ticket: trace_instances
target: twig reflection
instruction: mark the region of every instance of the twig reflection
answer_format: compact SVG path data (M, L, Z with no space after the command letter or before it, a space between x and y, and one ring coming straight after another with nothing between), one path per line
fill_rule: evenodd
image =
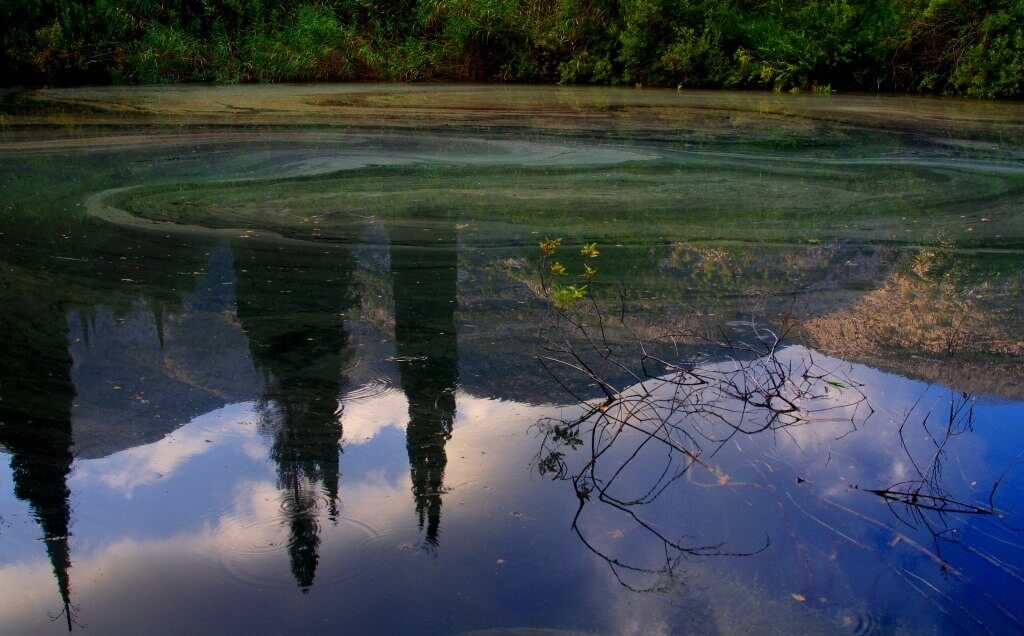
M808 348L787 346L786 337L797 324L786 315L775 328L751 320L743 324L731 323L734 333L668 333L644 339L632 330L624 312L609 315L592 296L570 308L553 310L541 333L543 352L536 357L544 369L578 401L571 417L548 418L537 424L543 439L535 462L540 473L572 484L578 503L571 527L587 549L605 561L621 584L638 591L664 589L673 583L685 558L723 555L750 556L766 550L771 538L755 545L739 545L687 535L678 525L701 510L659 512L654 503L675 485L733 489L741 485L774 492L771 483L737 483L714 459L728 443L756 435L784 436L799 448L798 428L829 423L837 441L852 433L874 413L863 385L853 377L853 367L818 355ZM945 482L944 462L961 436L972 431L976 398L971 393L948 391L948 402L926 411L918 400L898 425L899 452L912 468L913 478L886 485L855 485L850 488L882 498L901 522L932 537L931 549L875 519L821 496L822 504L894 533L894 544L902 542L930 558L943 573L963 577L943 553L943 545L961 542L959 523L951 523L951 517L984 516L993 518L1015 533L993 501L1005 474L992 484L988 502L972 501ZM633 535L632 549L608 541L585 520L590 513L619 516L629 529L614 529L615 536ZM810 513L790 496L791 505L853 546L874 550ZM1013 577L1015 572L980 550L964 544L963 548ZM634 544L647 542L646 554ZM924 391L934 399L934 386Z
M666 334L657 340L645 340L635 335L622 313L617 320L607 320L598 302L592 299L576 311L554 311L542 334L544 353L537 358L545 369L576 398L582 410L572 419L546 419L539 424L544 438L536 460L540 473L571 482L579 502L571 527L588 549L606 561L620 582L633 590L656 590L670 584L683 558L722 555L749 556L768 548L768 536L762 544L735 550L721 542L703 542L668 527L648 514L647 507L680 480L704 481L713 486L728 486L731 477L712 462L718 450L736 437L763 433L786 434L789 428L821 422L848 421L852 430L872 412L860 387L848 375L846 366L834 368L821 364L809 350L801 355L781 355L783 336L792 323L778 330L750 321L747 336L740 339L721 333L718 337L700 336L699 340L717 354L713 359L703 352L686 358L680 355L679 342L695 340L695 334ZM596 501L617 512L659 545L662 556L653 567L611 553L589 536L581 519L587 505ZM582 383L599 389L605 398L587 401L578 387ZM581 464L570 468L567 451L586 448ZM627 580L625 574L653 575L654 583Z

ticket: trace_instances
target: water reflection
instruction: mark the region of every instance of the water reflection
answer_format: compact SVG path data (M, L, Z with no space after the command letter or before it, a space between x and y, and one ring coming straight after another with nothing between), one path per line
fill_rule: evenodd
M224 243L199 252L201 262L194 265L188 285L175 294L159 293L143 288L121 308L105 296L92 296L93 304L76 304L67 311L67 343L73 362L71 375L77 394L72 411L76 457L86 458L100 457L164 438L194 418L229 403L250 400L262 390L263 381L250 359L248 341L240 328L236 310L236 281L230 247Z
M439 225L429 227L393 224L388 228L390 239L390 257L394 302L396 348L400 362L401 385L409 404L406 440L414 500L421 530L425 527L425 540L432 549L438 545L445 468L448 463L444 445L451 437L456 411L456 391L459 380L455 311L457 307L457 238L454 228Z
M791 355L784 339L788 326L778 331L755 321L733 325L732 333L717 342L708 339L705 350L695 356L666 356L670 343L701 336L677 330L662 338L614 342L606 336L616 327L623 331L625 316L602 308L596 300L552 310L543 333L543 351L538 361L578 404L578 411L568 419L552 418L541 421L543 440L537 462L540 472L571 483L579 504L571 528L588 549L607 563L618 582L634 591L655 591L673 586L680 563L688 557L719 556L752 556L768 548L770 537L761 546L727 546L721 530L705 538L662 526L667 521L648 514L666 493L698 485L708 488L726 487L733 479L716 458L726 445L761 434L789 434L789 429L845 421L852 433L871 413L869 400L845 371L818 363L811 353ZM588 503L606 507L659 546L659 559L647 565L598 543L587 528ZM605 398L589 401L569 388L575 377L600 388Z
M325 504L331 521L337 520L338 508L343 407L338 400L346 385L346 369L351 365L353 356L345 323L345 313L359 302L351 282L355 263L348 249L294 248L284 253L276 246L237 241L233 247L237 277L237 314L248 339L253 362L265 375L266 387L259 401L260 427L271 440L270 457L277 465L278 485L284 497L282 505L289 529L288 549L292 572L299 586L306 592L313 585L319 556L320 532L318 517Z
M10 464L15 496L27 502L39 525L63 606L61 611L70 632L75 620L75 609L72 605L70 576L71 558L69 543L71 520L70 492L67 483L74 459L71 419L72 402L75 392L70 376L71 362L66 343L65 326L62 314L54 308L34 304L31 295L18 304L6 304L0 315L0 367L6 370L0 389L0 443L11 455ZM25 318L30 316L35 329L23 330Z
M817 312L800 327L817 349L847 360L864 362L971 393L994 395L1013 400L1024 397L1024 365L1020 365L1024 344L1019 335L1024 329L1024 307L1020 300L1024 291L1024 277L1015 261L1019 257L998 253L965 254L933 248L904 253L895 266L878 284L846 305Z
M1019 630L1024 624L1012 605L1013 594L972 577L969 569L995 580L1020 581L1014 558L1022 546L1019 456L997 453L984 465L971 460L980 440L966 435L974 432L976 396L935 386L901 386L866 368L854 366L782 340L771 328L751 320L746 331L712 345L725 352L723 363L705 357L664 360L653 353L658 343L638 338L631 353L609 347L602 335L614 320L584 312L554 312L542 358L563 373L579 374L606 390L604 399L580 400L572 415L541 420L542 444L536 460L540 472L571 483L577 507L571 527L586 548L607 564L618 583L632 590L668 590L683 580L683 561L710 556L759 556L767 560L792 548L798 556L796 601L829 608L833 579L860 576L871 570L920 596L917 600L938 608L950 624L966 631L998 625ZM744 515L744 527L734 527L720 518L723 501L744 502L759 509ZM814 530L832 545L825 561L813 558L807 544ZM615 387L603 368L624 368L636 384ZM918 565L887 562L884 554L896 548ZM759 528L765 533L764 545L749 547ZM952 580L962 587L953 595L942 588ZM877 501L885 502L893 518L878 513ZM865 553L877 559L875 567L859 562ZM951 353L945 365L960 364ZM720 517L708 525L702 517Z
M100 630L202 606L154 629L232 624L291 630L343 617L352 631L438 631L518 625L608 630L603 605L636 606L569 531L575 507L584 507L578 526L598 552L624 563L664 563L664 542L652 549L620 511L602 513L594 484L615 482L604 491L680 547L702 547L679 579L730 592L705 604L744 606L732 615L783 615L744 601L750 580L781 581L758 592L794 607L846 619L858 608L886 629L906 623L1020 628L1013 605L1020 589L1020 537L992 511L1019 522L1021 472L1011 470L991 501L987 490L1020 449L1019 415L1021 391L1019 224L1007 215L983 226L978 206L1017 204L1019 171L964 164L950 186L939 183L948 161L892 176L889 159L872 169L807 156L784 164L791 177L768 169L774 157L669 153L662 143L636 142L647 163L615 168L582 166L590 146L536 159L567 165L511 170L493 164L526 158L454 139L413 166L376 166L372 135L353 154L343 138L310 142L285 131L273 143L237 137L213 153L159 149L152 173L132 151L107 160L113 176L83 177L67 158L37 158L9 175L35 174L28 186L6 177L12 201L35 201L42 182L79 183L55 205L31 205L0 221L0 301L0 442L11 455L13 489L1 489L14 556L0 565L5 615L32 626L59 600L73 627L72 592ZM849 414L807 424L738 429L724 409L717 425L680 408L703 445L698 469L691 455L664 472L664 456L609 449L569 495L524 474L536 441L523 433L538 417L573 413L563 387L542 375L533 358L542 306L521 246L562 227L602 244L601 279L624 287L622 297L637 320L609 335L617 347L679 327L736 333L756 305L775 323L793 309L806 313L804 347L778 350L796 368L804 355L845 368L880 412L852 431ZM49 214L88 200L83 192L142 215L219 225L228 242L218 245L125 230ZM894 233L938 217L944 232L1002 233L1001 252L973 253L964 239L919 252L930 232ZM692 357L694 376L726 363L697 338L679 338L667 349ZM927 202L987 184L1000 188L936 217ZM262 242L222 226L275 229L299 241ZM805 214L846 188L850 204L819 218ZM898 203L929 192L915 209L872 207L875 190ZM880 372L879 367L981 395L977 398ZM732 202L770 201L785 209L732 211ZM400 164L407 155L404 136L382 142ZM779 244L750 239L750 228L768 223ZM841 393L850 382L821 374L817 388ZM625 392L636 378L619 368L606 377ZM842 227L852 211L871 226L850 234ZM570 386L587 399L601 392L588 378ZM970 622L995 608L1007 620ZM944 429L941 411L964 414ZM726 553L757 553L755 559L716 558ZM71 548L75 551L75 587L70 586ZM12 583L28 572L32 590ZM527 608L539 594L553 603ZM64 165L66 180L45 170ZM197 182L244 176L248 181ZM129 181L140 189L111 191ZM444 161L457 153L458 171Z
M28 503L42 532L42 539L53 570L63 607L59 613L71 630L77 610L71 603L71 559L70 542L72 519L68 481L76 457L86 450L124 443L127 437L136 446L159 421L150 419L142 426L101 435L87 426L84 436L75 415L79 403L88 400L75 382L75 360L69 341L69 317L78 306L77 316L85 317L96 304L103 303L119 312L129 311L139 288L147 291L153 306L178 302L195 278L190 273L202 267L194 264L206 256L193 245L184 250L178 242L156 246L142 239L101 234L92 246L53 244L55 237L67 238L62 226L51 219L37 218L29 227L15 226L4 233L17 242L4 252L0 276L0 428L0 443L11 455L10 463L15 497ZM149 284L134 289L126 287L125 281L148 280ZM119 248L95 253L96 244L115 245ZM166 258L147 259L136 250L161 255ZM81 276L82 263L89 263L88 276ZM89 327L82 328L83 339L89 336ZM191 267L189 275L180 270Z

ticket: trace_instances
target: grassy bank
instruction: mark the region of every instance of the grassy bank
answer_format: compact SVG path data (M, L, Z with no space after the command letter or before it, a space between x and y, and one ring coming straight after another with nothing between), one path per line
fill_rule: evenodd
M1024 0L402 0L381 3L370 0L101 0L6 0L0 8L3 77L8 84L338 81L365 80L484 80L800 90L854 90L928 92L986 97L1024 96Z

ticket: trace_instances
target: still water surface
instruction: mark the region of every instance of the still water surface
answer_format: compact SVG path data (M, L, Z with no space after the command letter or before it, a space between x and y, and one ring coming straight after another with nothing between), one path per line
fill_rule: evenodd
M83 90L3 94L0 162L0 456L0 616L5 634L89 630L99 633L347 632L812 633L1004 633L1024 630L1024 339L1024 172L1020 106L929 100L570 89L358 86ZM590 292L600 301L616 361L598 373L616 391L610 402L590 376L541 364L553 341L587 346L554 319L538 267L541 239L563 237L557 258L578 275L581 245L599 243ZM795 417L741 402L725 380L768 359L802 392ZM766 333L787 334L766 359L740 346ZM658 383L680 368L712 385L709 390ZM628 407L645 391L658 427ZM649 435L671 429L675 446L650 444ZM593 330L597 311L581 304Z

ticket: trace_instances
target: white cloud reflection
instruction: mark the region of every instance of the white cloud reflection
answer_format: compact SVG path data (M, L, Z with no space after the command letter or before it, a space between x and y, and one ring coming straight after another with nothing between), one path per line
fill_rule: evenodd
M265 451L251 439L255 430L255 414L250 403L229 405L196 418L181 428L154 443L134 447L103 458L76 462L72 487L77 483L99 482L131 498L134 490L142 486L150 485L173 474L190 461L211 451L216 445L229 441L242 441L241 448L254 459L265 457Z
M253 403L234 404L201 416L163 440L100 459L77 461L71 486L75 500L71 547L72 600L82 608L81 620L102 632L142 631L163 632L220 625L279 626L282 615L303 625L311 625L310 607L340 613L333 603L363 603L350 620L389 620L383 606L370 599L388 595L401 599L417 593L451 611L454 606L438 582L472 593L493 592L496 559L507 559L506 572L532 557L535 543L565 557L560 565L589 581L579 589L605 609L592 620L620 633L673 632L681 605L689 604L725 632L755 624L756 608L768 602L762 591L738 598L743 580L722 578L732 565L718 561L694 564L692 580L701 584L671 602L619 593L605 563L586 553L567 530L576 503L568 486L537 479L529 461L540 442L528 428L542 415L558 415L558 407L538 407L458 393L456 429L446 448L441 545L436 557L424 556L404 447L386 432L405 430L409 405L399 390L347 402L342 412L343 449L338 519L330 522L324 507L317 509L319 563L312 595L328 605L304 605L291 571L287 546L291 531L269 446ZM837 423L796 427L789 434L741 441L742 453L722 452L721 461L771 463L776 472L766 477L807 505L793 479L796 475L813 480L820 497L847 495L849 483L899 481L909 473L894 421L913 405L925 385L857 366L851 373L885 405L859 432L839 439ZM60 600L43 542L0 569L0 612L12 632L35 632L48 626L47 612L60 612ZM713 491L689 488L685 496L733 511L753 504L766 514L750 530L760 540L783 511L773 502L738 487ZM687 520L687 530L698 534L715 531L716 516ZM775 610L796 622L787 589ZM632 537L628 526L608 525L625 531L614 536ZM154 614L168 616L166 623L152 624ZM966 461L980 447L968 443ZM515 582L525 586L538 571Z
M372 397L361 398L345 402L341 418L342 422L343 442L345 446L357 446L370 442L388 428L404 431L408 420L408 402L404 394L399 391L388 391Z

